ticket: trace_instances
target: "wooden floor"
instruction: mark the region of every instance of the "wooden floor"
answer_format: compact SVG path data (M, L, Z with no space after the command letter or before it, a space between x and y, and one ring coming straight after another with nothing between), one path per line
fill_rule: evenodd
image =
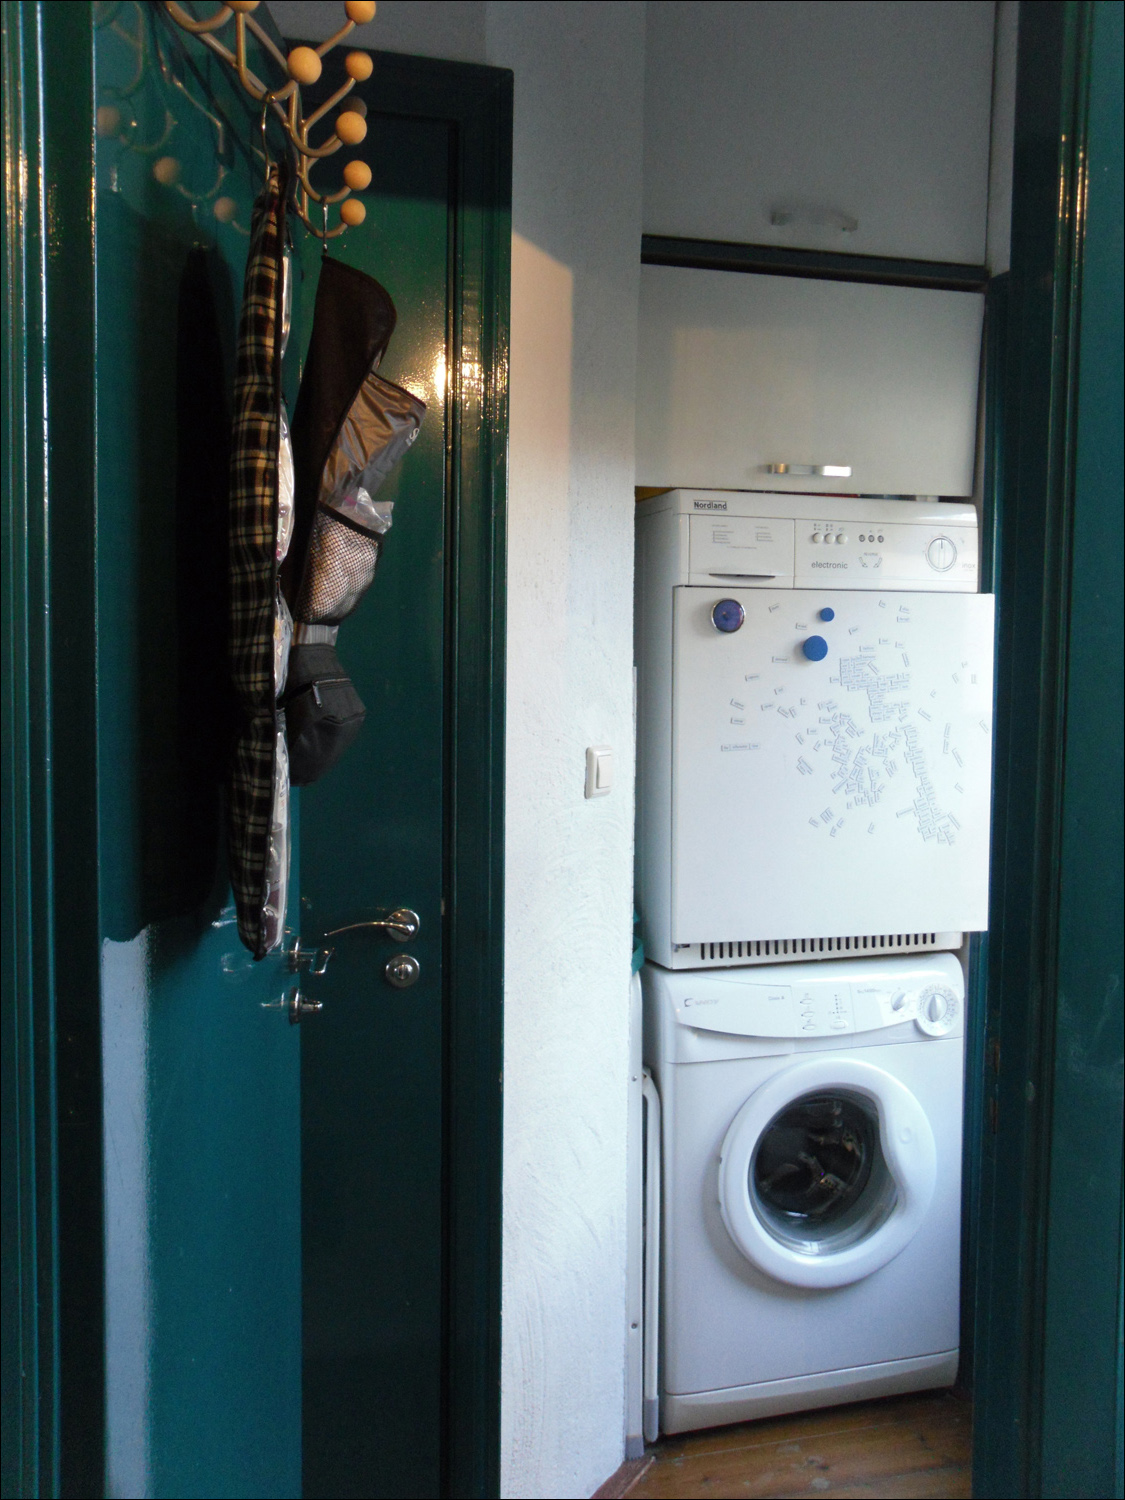
M626 1492L631 1500L735 1499L785 1500L789 1497L886 1497L890 1500L910 1500L914 1497L971 1497L971 1404L946 1391L880 1400L662 1439L650 1452L653 1460Z

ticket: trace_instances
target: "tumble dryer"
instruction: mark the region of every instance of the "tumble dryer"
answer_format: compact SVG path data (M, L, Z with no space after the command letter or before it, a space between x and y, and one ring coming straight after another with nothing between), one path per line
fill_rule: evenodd
M661 1428L673 1432L953 1383L958 1362L959 1234L964 989L960 964L951 953L674 973L649 964L643 971L646 1060L658 1083L663 1107L660 1392Z
M992 598L979 593L977 517L971 505L677 489L637 507L638 780L637 887L647 955L673 969L957 948L964 933L987 926L993 643Z

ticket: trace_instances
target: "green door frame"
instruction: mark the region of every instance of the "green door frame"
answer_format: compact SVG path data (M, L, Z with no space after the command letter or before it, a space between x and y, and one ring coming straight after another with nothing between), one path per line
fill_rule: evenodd
M513 83L509 70L376 51L380 109L385 113L444 122L451 133L454 178L449 188L457 227L450 256L454 320L449 347L462 353L452 376L449 494L447 773L445 1069L446 1082L443 1493L452 1497L488 1497L500 1493L500 1390L504 775L506 525ZM480 369L480 380L462 373Z
M989 302L991 562L998 605L997 746L991 922L987 953L987 1031L978 1055L985 1073L976 1276L974 1493L980 1497L1121 1495L1122 1018L1121 743L1122 703L1118 551L1106 539L1120 534L1122 461L1121 120L1122 6L1040 0L1020 8L1011 271L992 285Z
M3 662L3 1109L3 1494L97 1496L105 1483L104 1279L97 793L96 536L93 13L90 5L3 5L3 251ZM499 1481L505 558L512 79L506 71L385 55L380 61L402 112L446 119L457 143L455 191L461 204L453 271L464 316L453 334L464 361L484 374L460 384L451 457L452 527L450 681L447 997L446 1494L494 1496Z
M978 1496L1120 1494L1122 1220L1120 1119L1121 811L1105 798L1107 748L1121 743L1119 644L1107 601L1116 595L1121 461L1120 76L1122 6L1102 0L1040 0L1021 9L1011 275L991 295L994 539L1002 681L997 720L997 803L975 1339L975 1488ZM4 1493L99 1494L103 1461L101 1157L95 797L94 362L90 6L4 5L3 389L4 1185L4 1305ZM487 127L510 144L511 96L489 69L492 91L467 102L462 161L467 199L483 208L457 252L474 263L487 310L482 361L489 370L475 467L473 422L464 423L455 590L476 613L458 623L452 697L455 806L450 1012L449 1494L495 1494L499 1440L500 1020L503 693L503 514L509 160L480 154ZM427 104L427 63L397 59L421 112Z
M3 627L4 867L3 925L4 1147L4 1493L100 1494L104 1462L102 1159L96 784L95 529L92 13L90 6L7 5L3 5L4 179L3 403L4 503Z

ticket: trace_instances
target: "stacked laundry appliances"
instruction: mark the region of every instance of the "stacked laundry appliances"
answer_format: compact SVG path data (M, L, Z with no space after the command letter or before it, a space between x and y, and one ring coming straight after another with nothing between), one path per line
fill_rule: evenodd
M964 982L953 948L986 925L992 710L992 599L979 593L977 519L972 505L675 490L638 506L638 894L645 930L646 1059L663 1096L663 1253L661 1421L667 1431L952 1382L956 1372Z

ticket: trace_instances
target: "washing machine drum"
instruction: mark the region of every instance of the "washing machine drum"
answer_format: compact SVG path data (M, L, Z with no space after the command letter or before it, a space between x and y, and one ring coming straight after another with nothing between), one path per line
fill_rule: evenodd
M720 1202L724 1221L738 1249L752 1264L780 1281L805 1288L847 1285L875 1272L899 1254L917 1233L931 1204L936 1179L936 1152L932 1128L920 1103L900 1081L869 1063L838 1058L814 1058L783 1070L753 1093L734 1118L723 1144L720 1169Z

